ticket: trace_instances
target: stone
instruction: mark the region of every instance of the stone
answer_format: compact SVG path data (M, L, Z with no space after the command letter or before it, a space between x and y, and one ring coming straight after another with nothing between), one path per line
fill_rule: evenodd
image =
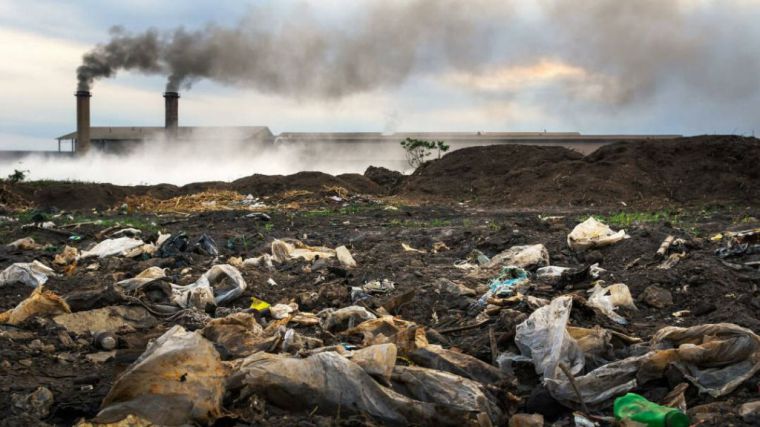
M139 329L143 329L155 326L158 322L145 308L138 306L111 306L102 308L91 310L65 314L54 317L53 320L56 324L66 329L70 333L81 335L88 333L93 334L100 332L117 332L121 330L132 331Z
M52 392L44 386L40 386L34 391L27 395L20 393L15 393L11 395L11 400L12 408L14 412L26 414L38 419L45 419L50 413L50 409L54 402L54 397Z
M109 360L115 357L117 351L114 350L110 351L105 351L88 354L84 357L89 361L96 364L104 363Z
M639 298L639 300L654 308L662 309L673 305L673 298L671 292L657 285L651 285L644 289Z
M544 420L543 415L539 414L515 414L510 418L509 423L509 427L544 427Z

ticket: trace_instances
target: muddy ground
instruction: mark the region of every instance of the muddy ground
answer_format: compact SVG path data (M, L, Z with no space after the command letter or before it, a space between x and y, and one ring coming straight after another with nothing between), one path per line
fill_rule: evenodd
M248 287L243 295L206 317L155 317L155 324L143 329L119 332L115 357L97 362L90 355L100 353L90 334L74 334L44 318L33 318L18 326L0 325L0 412L3 425L68 425L96 416L115 379L141 355L150 341L177 324L196 331L210 319L250 307L252 296L273 304L297 302L301 311L316 313L324 309L352 306L351 288L376 279L390 279L397 285L393 291L361 301L369 310L385 309L393 315L426 327L428 340L495 365L494 355L507 351L519 353L514 343L515 323L534 311L527 301L514 302L484 318L470 309L476 298L486 292L489 278L476 278L454 265L478 250L490 257L515 245L541 243L547 247L552 265L580 268L597 263L608 272L601 277L608 283L625 283L629 288L639 310L618 310L629 322L623 326L584 304L593 281L588 277L562 289L533 282L528 295L547 299L566 294L575 295L570 325L584 327L599 326L648 341L660 327L730 322L760 334L760 271L755 263L760 254L721 259L714 252L724 243L711 239L714 234L760 227L760 208L744 198L758 187L749 174L731 203L702 203L696 195L689 202L639 210L620 204L616 193L606 199L604 205L537 207L529 203L516 207L451 197L437 202L411 194L387 196L401 185L394 176L377 179L363 189L377 194L363 196L343 178L332 183L351 187L350 196L339 201L319 192L310 179L300 184L315 192L299 206L259 208L271 217L270 221L246 217L248 210L211 211L188 214L121 211L122 192L98 201L112 209L93 212L85 201L70 218L71 206L59 207L68 211L45 211L45 219L54 220L63 232L37 228L21 230L36 211L10 212L0 225L0 241L6 243L29 236L46 249L18 250L0 246L0 268L37 259L48 266L65 245L86 248L103 239L98 233L110 227L131 225L143 230L144 239L159 232L186 233L192 241L206 233L216 241L219 257L187 252L171 257L108 258L96 261L97 272L80 265L73 269L56 268L60 276L50 278L45 287L65 298L74 312L130 303L111 290L116 281L134 276L150 266L164 267L176 283L188 285L211 266L235 257L247 258L269 253L273 239L293 238L313 246L347 246L359 266L347 270L334 259L314 262L295 260L269 268L240 268ZM229 394L224 400L224 414L215 425L289 425L380 424L365 415L316 409L311 413L279 407L260 399L242 402ZM572 411L549 401L531 364L517 363L509 374L510 381L488 385L506 416L499 421L506 425L510 414L544 412L546 425L573 425ZM760 399L760 375L755 375L725 397L711 398L689 385L684 395L690 415L702 425L754 425L737 414L739 405ZM631 237L614 245L583 252L569 250L566 235L591 214L617 229L624 228ZM685 257L672 268L660 269L654 253L669 234L684 239ZM658 403L685 378L673 369L664 377L633 390ZM53 402L42 415L13 403L43 385L52 392ZM17 284L0 287L0 312L14 307L31 294L33 288ZM672 303L657 308L642 300L645 290L653 284L671 293ZM322 339L326 345L345 343L340 336L323 333L314 326L292 326L301 334ZM474 290L474 296L455 295L438 285L445 278ZM594 415L612 416L610 404L592 409ZM425 253L403 250L404 243ZM272 192L289 190L290 186L278 185ZM440 241L449 249L433 251ZM489 331L493 331L496 347L492 349ZM64 228L65 223L84 223L79 226ZM667 196L657 192L657 201Z
M253 295L270 303L298 301L303 311L319 312L322 308L351 306L350 286L360 286L369 280L388 278L398 285L392 293L365 301L375 309L393 298L413 291L413 296L392 310L392 314L442 332L442 344L492 363L487 329L495 328L500 352L515 347L499 315L480 327L445 333L449 329L472 324L476 319L466 311L472 300L438 291L434 285L440 277L459 282L482 294L487 281L472 279L453 265L477 249L490 256L517 244L545 243L553 265L580 267L596 261L609 271L611 280L628 284L635 299L649 286L655 284L672 292L673 304L659 310L639 301L637 311L625 311L629 326L618 325L594 310L573 310L571 324L578 326L601 326L644 339L665 325L686 326L708 323L731 322L760 333L760 294L757 287L760 277L758 270L730 268L713 254L718 244L706 239L714 233L760 226L758 209L734 209L681 212L666 219L631 223L627 228L631 238L618 244L580 255L567 249L566 234L587 214L604 212L514 212L489 209L399 206L398 210L387 210L385 204L365 203L357 204L327 204L319 210L288 212L270 211L271 223L245 218L246 212L211 212L186 217L139 217L172 234L182 231L195 238L206 232L218 243L222 261L230 256L254 256L268 252L271 239L291 237L313 245L348 246L359 266L350 272L335 266L306 272L307 261L291 262L271 271L254 268L241 270L250 288L229 307L247 308ZM159 320L157 327L119 335L119 347L115 358L102 363L88 361L87 354L99 352L88 336L70 336L73 343L61 342L61 329L43 320L33 320L19 327L3 327L0 389L5 396L29 393L41 385L51 389L55 399L45 423L63 425L95 416L115 377L141 354L149 339L159 336L176 322ZM189 266L196 277L216 261L196 253L177 257L136 260L111 257L100 262L100 271L88 272L79 267L72 275L50 279L46 287L70 300L73 310L96 308L120 303L105 298L76 299L81 293L99 292L120 278L128 278L153 265L168 268L170 276ZM689 241L686 258L669 270L655 269L654 252L669 233ZM309 420L283 409L264 405L256 414L236 413L233 407L227 420L289 424L293 418ZM521 398L510 410L529 412L526 405L539 380L530 367L523 367L517 385L503 390ZM2 225L3 242L30 235L38 242L60 248L68 243L65 237L42 230L22 233L14 223ZM721 401L731 408L758 398L760 376L755 376ZM38 259L50 265L55 251L13 251L1 250L2 268L14 262ZM0 288L0 309L11 309L33 291L22 284ZM655 401L661 398L679 378L647 384L639 392ZM0 402L6 425L24 425L28 420L13 410L9 398ZM88 225L72 230L84 238L75 245L85 248L103 227ZM588 281L573 291L538 288L532 295L547 298L572 291L583 298ZM690 388L687 393L688 408L716 401ZM558 223L546 224L538 215L564 215ZM430 254L433 242L444 242L450 250ZM740 426L741 418L725 414L716 425L730 421ZM429 252L425 254L403 251L401 242ZM299 295L314 291L319 298L305 304ZM522 302L510 308L529 314L532 310ZM695 314L679 318L672 314L685 309ZM625 268L638 258L638 264ZM266 283L271 277L277 285ZM314 331L302 328L307 335Z

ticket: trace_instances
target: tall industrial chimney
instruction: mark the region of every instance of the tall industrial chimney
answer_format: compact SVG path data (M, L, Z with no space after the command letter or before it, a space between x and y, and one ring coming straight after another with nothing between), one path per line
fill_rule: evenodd
M77 137L76 152L82 154L86 153L90 148L90 99L91 95L89 91L77 91L75 95L77 99Z
M178 104L179 94L176 92L164 92L165 104L165 128L168 135L170 138L176 137L178 125Z

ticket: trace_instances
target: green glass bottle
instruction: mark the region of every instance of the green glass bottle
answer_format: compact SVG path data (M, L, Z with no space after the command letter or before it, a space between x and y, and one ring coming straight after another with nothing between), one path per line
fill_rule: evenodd
M677 409L656 404L637 394L633 393L627 393L626 395L616 398L613 409L615 417L617 420L628 419L644 424L649 427L689 427L689 419L684 413Z

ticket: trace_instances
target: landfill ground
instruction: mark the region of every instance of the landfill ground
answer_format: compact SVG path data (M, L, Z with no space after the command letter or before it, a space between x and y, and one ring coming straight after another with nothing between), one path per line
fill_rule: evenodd
M722 202L650 203L611 200L540 207L527 203L517 207L464 197L433 200L412 194L371 194L323 185L321 191L275 188L277 197L262 199L263 205L252 208L222 192L217 202L213 191L197 200L194 210L177 198L175 206L132 202L124 194L101 209L43 206L29 197L23 209L14 209L6 199L7 211L0 226L0 241L5 244L30 236L41 247L29 250L0 246L0 268L36 260L57 270L43 286L63 298L73 313L119 306L137 307L144 317L114 319L115 350L105 351L90 332L77 333L55 321L53 316L35 315L16 325L0 325L0 425L71 425L96 418L116 380L145 352L149 344L176 325L200 333L209 321L239 312L249 313L272 336L290 328L300 337L317 338L285 351L281 341L261 335L261 351L301 358L316 347L338 346L348 352L368 344L359 336L308 322L274 320L269 310L251 310L252 296L271 305L296 303L298 312L312 313L358 305L379 317L383 314L417 324L424 332L413 332L412 345L398 337L387 338L399 347L395 365L433 368L471 379L497 409L486 416L463 408L454 396L448 404L434 394L389 387L416 400L430 399L440 415L450 412L451 425L509 425L512 415L542 413L545 425L583 425L574 413L597 425L613 425L612 400L587 406L558 404L541 385L541 378L531 362L497 363L498 355L522 353L515 343L516 328L536 310L558 296L573 296L569 327L604 328L617 337L640 338L644 346L663 327L731 323L760 334L760 253L740 253L724 258L715 254L730 241L730 232L760 228L760 207L742 196ZM215 342L227 376L219 414L183 421L203 425L384 425L392 422L353 405L302 407L312 397L234 386L231 380L244 357ZM190 285L215 264L236 264L247 286L241 295L216 307L180 310L169 314L156 311L149 296L129 295L114 285L151 267L165 268L166 280L179 285ZM760 374L755 374L718 398L702 392L681 370L671 367L630 390L658 403L672 402L672 390L684 392L681 403L695 426L759 425L753 415L740 414L743 404L760 400ZM530 281L517 296L491 299L485 306L476 305L499 270L459 269L464 261L477 266L476 250L490 258L516 245L544 244L551 265L583 269L597 263L604 271L597 277L582 273L557 286L537 280L530 266ZM84 250L105 239L108 234L129 227L140 229L143 242L155 241L160 233L187 234L191 246L181 253L163 257L153 256L90 258L60 266L52 262L66 245ZM310 247L347 247L357 264L351 269L335 258L291 259L272 266L242 266L237 261L272 253L273 240L295 239ZM590 215L631 237L607 246L576 251L568 246L567 235ZM628 285L637 309L618 307L615 311L627 321L623 325L589 304L589 291L597 280ZM482 366L468 359L465 368L454 363L438 363L410 354L425 346L421 341L480 359ZM586 355L586 366L577 378L598 366L634 355L632 340L624 345L613 339L602 354ZM12 309L31 295L35 288L18 283L0 286L0 312ZM191 245L205 233L214 240L219 256L197 253ZM391 291L356 292L371 281L387 279L395 284ZM404 424L442 425L442 419L413 418L417 412L395 408L407 417ZM667 236L680 239L663 258L655 255ZM707 368L727 366L738 360L712 360ZM54 228L21 226L51 220ZM757 347L746 359L760 364ZM157 381L185 382L168 374ZM53 394L34 394L42 386ZM168 405L162 411L173 411L188 412ZM756 188L759 181L749 176L749 185ZM265 213L269 218L249 215L253 212ZM171 368L182 371L182 361Z

